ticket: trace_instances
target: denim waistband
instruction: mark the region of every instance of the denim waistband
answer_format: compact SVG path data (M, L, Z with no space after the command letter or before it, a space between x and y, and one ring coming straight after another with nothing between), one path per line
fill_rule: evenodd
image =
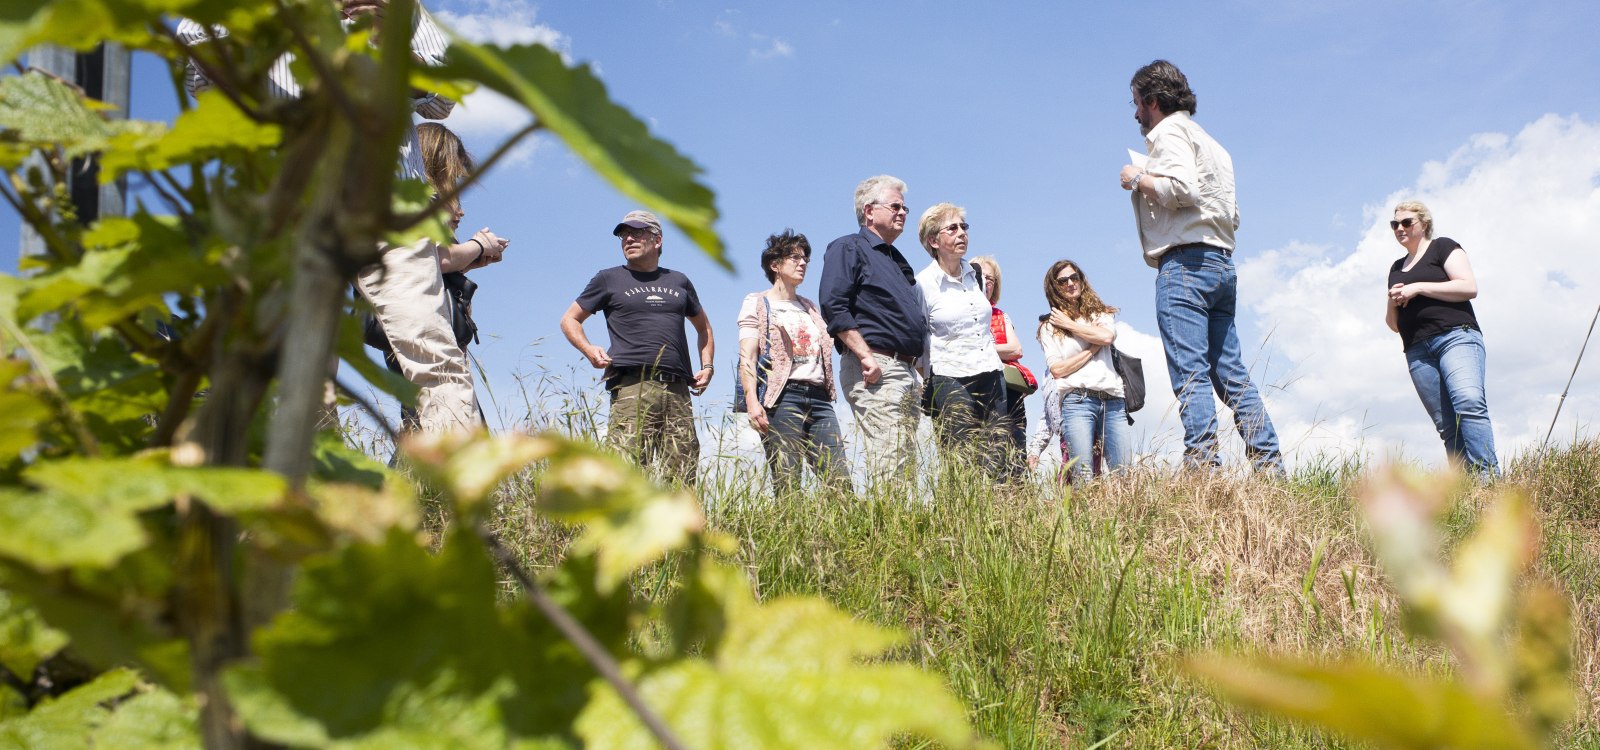
M1175 246L1163 251L1162 258L1163 262L1168 258L1174 257L1174 254L1182 252L1199 251L1209 251L1216 252L1231 258L1233 251L1231 250L1204 243L1189 243Z
M823 400L828 400L829 396L828 390L824 385L800 381L801 382L791 381L785 384L784 389L784 393L793 393Z

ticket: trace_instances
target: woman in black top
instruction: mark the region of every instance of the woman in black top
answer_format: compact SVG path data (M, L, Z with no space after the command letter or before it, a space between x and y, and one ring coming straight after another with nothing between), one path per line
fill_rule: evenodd
M1463 462L1481 478L1490 479L1498 473L1492 427L1488 414L1485 391L1486 354L1483 340L1470 300L1477 296L1477 285L1466 252L1450 238L1433 238L1433 220L1428 208L1420 202L1410 201L1397 204L1390 226L1407 253L1390 268L1386 321L1390 328L1400 334L1414 385L1452 459Z

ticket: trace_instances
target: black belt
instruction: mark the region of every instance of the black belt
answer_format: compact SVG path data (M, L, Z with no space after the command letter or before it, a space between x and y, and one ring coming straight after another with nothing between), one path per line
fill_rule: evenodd
M828 396L828 391L825 385L801 381L792 381L785 384L784 391L793 391L808 396L827 400Z
M872 353L888 357L909 365L915 365L917 358L913 356L890 352L877 349L869 349Z
M1064 390L1064 393L1072 393L1079 394L1102 400L1109 400L1123 398L1123 396L1118 396L1114 395L1109 392L1080 387L1069 387Z
M622 381L636 382L649 381L671 383L684 383L689 381L688 377L654 368L633 366L635 367L612 367L606 379L609 388L613 389L628 384Z

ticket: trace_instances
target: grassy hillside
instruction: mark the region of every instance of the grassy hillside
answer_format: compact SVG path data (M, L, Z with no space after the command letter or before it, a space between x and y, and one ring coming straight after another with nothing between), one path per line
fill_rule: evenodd
M1250 716L1224 706L1176 667L1181 655L1207 650L1367 656L1379 662L1425 673L1446 674L1453 668L1444 650L1408 639L1398 605L1366 550L1356 503L1365 466L1331 460L1314 463L1285 481L1146 470L1097 482L1073 493L1054 482L1003 488L969 474L942 478L930 501L824 495L773 501L760 468L730 465L707 480L702 495L711 525L738 540L737 560L748 569L761 597L816 593L867 620L904 629L912 637L903 655L947 676L982 731L1009 748L1318 748L1350 746L1282 723ZM1600 747L1600 643L1600 441L1589 440L1546 456L1515 459L1502 485L1524 488L1535 501L1545 533L1536 574L1553 580L1569 595L1573 612L1579 715L1562 737L1562 747ZM565 533L533 522L527 510L537 479L530 478L502 499L500 529L536 568L560 554ZM1470 528L1491 489L1469 489L1446 519L1454 536ZM665 572L639 586L642 596L672 584Z

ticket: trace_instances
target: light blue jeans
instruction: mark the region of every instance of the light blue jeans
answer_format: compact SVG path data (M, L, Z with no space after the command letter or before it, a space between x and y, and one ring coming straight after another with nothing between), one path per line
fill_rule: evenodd
M1073 461L1072 466L1074 481L1086 481L1091 477L1094 463L1094 447L1098 442L1101 446L1106 469L1114 470L1131 462L1132 456L1131 433L1128 423L1124 400L1120 398L1104 399L1080 391L1064 393L1061 406L1061 422L1063 438Z
M1480 331L1464 326L1413 344L1406 353L1412 381L1451 458L1465 463L1470 470L1485 478L1497 476L1498 470L1493 433L1486 402L1486 351Z
M1230 407L1249 458L1258 470L1283 473L1278 436L1243 362L1235 324L1238 277L1229 252L1203 245L1186 245L1167 251L1162 257L1156 285L1157 322L1162 338L1171 382L1180 406L1180 418L1184 428L1185 462L1191 465L1219 466L1216 409L1212 391Z

